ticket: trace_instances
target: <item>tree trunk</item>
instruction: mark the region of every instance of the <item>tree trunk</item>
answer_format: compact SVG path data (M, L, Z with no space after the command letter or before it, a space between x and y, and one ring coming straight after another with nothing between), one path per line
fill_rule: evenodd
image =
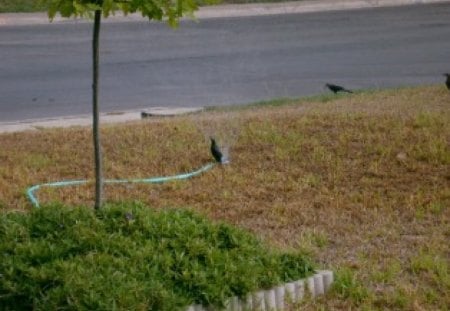
M97 210L101 207L102 203L103 190L102 169L102 156L100 143L99 120L98 95L99 62L99 39L101 20L101 10L96 10L95 12L93 36L93 82L92 86L93 90L93 135L94 147L95 169L95 209Z

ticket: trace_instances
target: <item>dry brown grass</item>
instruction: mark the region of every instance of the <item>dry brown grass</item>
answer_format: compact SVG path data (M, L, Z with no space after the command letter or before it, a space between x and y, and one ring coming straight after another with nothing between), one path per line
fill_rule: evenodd
M231 144L231 164L208 172L191 180L157 185L106 185L106 201L140 200L157 209L167 206L189 206L215 219L222 219L255 232L274 245L284 248L300 248L309 253L324 267L337 270L337 288L324 299L303 302L302 308L311 310L324 309L336 310L365 309L446 310L450 304L449 238L450 231L450 95L441 85L366 93L338 97L334 100L302 101L293 105L222 112L210 112L194 116L103 127L102 134L106 178L133 178L169 175L192 170L211 160L207 136L214 135ZM84 127L65 130L50 130L0 135L0 204L5 209L29 209L30 205L23 191L32 184L67 179L92 178L92 152L90 130ZM38 194L41 202L62 201L67 204L92 204L92 185L57 189L41 189Z

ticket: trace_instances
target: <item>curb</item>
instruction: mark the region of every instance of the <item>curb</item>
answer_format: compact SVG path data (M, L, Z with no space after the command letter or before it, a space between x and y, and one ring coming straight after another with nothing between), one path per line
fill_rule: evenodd
M284 14L307 13L325 11L350 10L357 9L398 6L441 3L449 3L450 0L307 0L303 1L296 1L272 3L238 4L218 5L201 7L194 14L196 19L202 19L232 17L241 17ZM10 26L48 24L49 22L46 12L38 13L0 13L0 26ZM146 20L138 13L130 14L126 16L120 13L103 20L103 22L121 22L142 21ZM52 23L78 23L88 21L80 18L73 18L69 19L56 16Z
M60 117L40 119L34 119L12 122L0 122L0 133L8 133L39 130L45 128L52 128L57 127L64 128L76 126L88 126L92 124L92 115L77 115L79 116ZM139 120L141 119L140 112L130 111L125 112L109 113L100 114L100 121L102 124L115 123L120 123L130 121Z
M60 117L39 119L31 119L20 121L4 122L0 122L0 133L7 133L38 130L45 128L64 128L78 126L92 126L92 115L79 115L77 116ZM204 111L204 107L182 107L172 108L157 107L153 108L137 110L115 112L101 113L99 117L102 125L135 121L160 117L170 117L203 112Z
M163 107L151 107L153 108L146 109L141 111L141 117L142 119L146 118L155 117L169 117L182 115L189 114L198 113L204 111L204 107L188 107L184 108L184 107L177 108Z
M229 298L226 303L224 310L229 311L280 311L285 310L287 303L298 303L308 294L312 297L323 295L330 289L334 279L332 271L326 270L321 270L312 276L305 279L287 283L283 285L277 286L271 289L258 291L247 295L244 299L239 299L237 296ZM191 305L186 308L186 311L204 311L219 310L219 309L202 306L203 305Z
M242 4L236 5L220 5L212 7L203 7L194 14L198 19L206 18L235 17L287 14L293 14L329 11L350 10L358 9L412 5L440 3L448 3L450 0L308 0L304 1L295 1L276 3Z

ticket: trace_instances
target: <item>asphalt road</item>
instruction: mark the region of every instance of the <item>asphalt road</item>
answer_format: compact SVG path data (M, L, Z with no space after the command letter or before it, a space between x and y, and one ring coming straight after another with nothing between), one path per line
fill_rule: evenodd
M175 31L163 24L143 22L103 23L101 31L101 47L100 96L102 112L161 106L181 107L236 104L277 97L293 97L322 93L324 82L331 82L355 89L438 83L443 81L442 73L450 71L450 3L392 8L236 18L205 19L198 22L186 21ZM0 26L0 122L91 113L91 23L59 23L46 25L14 26Z

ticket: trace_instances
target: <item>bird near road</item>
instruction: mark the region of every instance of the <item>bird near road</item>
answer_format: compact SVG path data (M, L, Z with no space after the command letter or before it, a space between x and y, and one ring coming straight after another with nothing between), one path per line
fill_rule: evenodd
M211 143L210 149L211 153L216 161L216 162L221 163L222 163L223 157L223 155L216 141L213 137L210 137Z
M327 83L326 84L325 86L335 94L337 94L339 92L344 92L353 93L352 91L345 88L341 86Z
M450 74L446 73L443 75L446 76L446 81L445 83L448 89L450 90Z

